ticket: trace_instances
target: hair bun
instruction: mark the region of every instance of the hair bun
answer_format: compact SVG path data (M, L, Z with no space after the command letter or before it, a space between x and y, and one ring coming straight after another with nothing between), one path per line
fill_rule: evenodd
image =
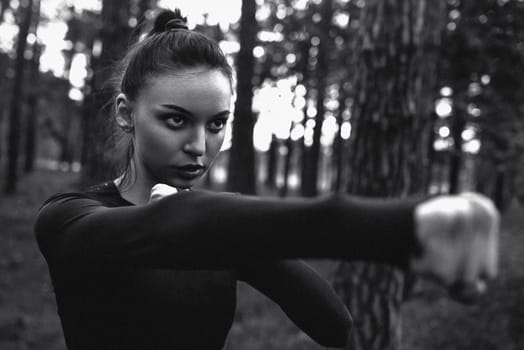
M172 30L188 30L187 22L187 18L182 15L180 9L176 8L174 11L168 10L164 10L160 12L154 20L154 24L152 29L149 33L150 36L155 33L159 33Z
M181 29L188 30L188 28L187 24L185 20L181 18L176 18L169 20L165 25L165 29L166 31L171 30L177 30Z

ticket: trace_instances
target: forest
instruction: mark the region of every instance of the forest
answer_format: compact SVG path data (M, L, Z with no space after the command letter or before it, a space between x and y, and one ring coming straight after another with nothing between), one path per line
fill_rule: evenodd
M440 286L389 266L331 261L310 261L333 285L354 315L358 315L348 349L524 349L524 340L524 234L524 98L524 0L238 0L228 19L220 19L212 10L191 16L191 2L136 0L51 1L47 0L0 0L0 349L65 350L47 267L34 242L32 224L40 204L53 193L79 189L119 176L113 166L121 155L115 131L113 96L110 80L114 65L130 44L140 39L160 7L180 7L188 16L190 28L216 39L235 71L235 97L226 140L215 164L198 186L209 189L279 197L312 197L335 191L370 197L399 197L478 191L493 199L502 214L501 273L484 296L472 306L451 300ZM225 349L321 349L284 316L280 309L248 286L239 284L237 314Z

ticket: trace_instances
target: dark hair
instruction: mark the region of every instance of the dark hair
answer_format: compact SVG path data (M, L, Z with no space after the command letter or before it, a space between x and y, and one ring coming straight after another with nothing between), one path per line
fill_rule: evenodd
M233 87L233 71L226 58L216 41L199 32L188 30L186 17L182 16L179 8L173 11L165 10L160 11L154 21L152 28L143 39L139 40L131 46L124 58L119 63L116 75L112 80L116 94L123 93L131 100L135 99L140 91L150 78L156 75L184 68L201 66L220 70L229 80ZM125 143L124 163L116 168L126 176L134 153L132 141L129 137L124 137L119 144Z
M152 28L144 39L140 40L132 46L121 62L120 77L117 92L122 92L132 99L136 98L139 91L151 76L157 74L177 69L182 69L186 67L193 67L202 66L222 71L232 83L232 69L218 44L212 39L201 33L187 29L187 19L181 15L180 9L174 11L164 10L157 15Z

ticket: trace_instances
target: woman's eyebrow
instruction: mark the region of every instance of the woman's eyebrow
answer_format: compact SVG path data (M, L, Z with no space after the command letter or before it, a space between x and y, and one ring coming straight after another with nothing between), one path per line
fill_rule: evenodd
M194 114L184 108L177 105L171 104L161 104L162 107L164 107L178 111L189 115L193 115Z
M222 111L212 116L215 117L222 117L222 116L226 117L230 115L231 113L231 111L227 110L223 110L225 111Z
M190 116L193 116L194 114L184 108L177 105L171 104L161 104L161 106L167 108L186 114ZM224 110L213 115L212 117L216 117L227 116L232 112L228 110Z

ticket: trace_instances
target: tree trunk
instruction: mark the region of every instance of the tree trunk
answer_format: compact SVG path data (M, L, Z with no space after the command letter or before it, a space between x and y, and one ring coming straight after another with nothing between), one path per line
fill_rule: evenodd
M65 121L59 129L53 120L54 119L49 118L44 121L44 125L45 125L51 137L53 137L60 146L60 153L59 160L61 163L65 163L70 166L73 160L73 156L74 150L70 143L71 126L72 122L71 122L70 118ZM67 104L68 111L71 111L71 109Z
M1 0L0 3L0 22L1 24L4 20L4 16L5 12L9 7L10 0Z
M133 15L137 18L137 23L133 35L133 39L137 39L139 35L140 35L149 19L146 15L148 11L154 9L157 4L157 0L134 0L135 4L131 7L135 9Z
M286 152L284 160L283 179L283 184L279 191L279 197L287 197L289 190L289 177L291 170L292 161L294 156L295 150L295 143L289 136L285 141Z
M437 49L441 31L445 24L445 3L420 0L369 0L361 10L359 32L356 37L355 53L357 58L353 87L356 93L352 110L352 134L350 140L350 176L347 187L349 193L365 196L395 197L424 192L424 179L427 175L427 148L419 145L425 145L432 129L429 123L433 99L436 95L436 74L426 74L434 71L437 60ZM339 264L335 273L334 286L343 298L355 317L355 326L347 349L399 349L401 340L401 319L400 308L406 288L405 274L394 267L357 262ZM422 180L414 180L421 176Z
M502 211L504 209L505 197L504 192L505 194L505 184L506 176L505 167L499 166L496 172L494 188L492 197L497 208Z
M36 130L38 107L37 109L38 101L38 96L36 92L32 91L27 99L28 110L26 116L25 150L24 171L26 173L32 172L34 168L35 155L36 151ZM35 43L35 47L33 52L33 58L31 64L31 81L35 83L38 78L38 71L39 67L38 60L40 56L39 52L40 48L35 48L39 44Z
M73 162L74 154L74 148L72 144L72 136L71 136L73 124L73 118L71 117L65 119L62 125L62 134L59 140L60 148L60 162L67 165L68 168L70 168ZM67 101L66 107L68 115L73 116L75 112L74 107L71 101Z
M8 157L6 173L6 182L4 190L8 195L16 192L16 188L18 173L19 146L20 132L21 100L23 92L23 88L25 61L24 54L26 46L28 33L30 28L33 9L33 0L27 0L20 3L19 11L21 11L22 17L19 29L16 52L15 73L10 104L8 147Z
M276 186L277 168L279 143L275 135L272 135L272 139L270 145L270 147L267 153L267 173L265 181L266 186L270 188L275 188Z
M37 84L39 77L39 63L42 48L39 42L35 41L32 48L32 55L30 69L30 80L32 88L27 99L28 111L26 115L25 157L24 162L24 172L27 173L32 172L34 168L36 149L36 131L38 108L38 93L34 88ZM35 7L35 12L33 18L31 32L36 35L38 25L40 18L40 0L37 0Z
M115 122L112 113L112 88L106 84L111 75L114 62L122 58L126 51L130 40L131 30L128 24L130 16L130 7L129 2L122 0L104 0L102 10L102 26L98 40L102 47L98 56L96 51L91 56L91 68L93 75L89 83L91 93L87 94L84 101L83 122L82 172L81 183L83 187L95 184L116 175L113 168L116 161L112 156L112 150L115 146L114 141Z
M343 185L344 167L343 157L344 153L344 147L345 143L342 137L342 126L345 121L343 116L346 109L346 101L348 97L348 92L344 82L339 86L339 99L338 97L339 106L337 114L337 120L338 130L334 140L333 149L333 155L335 171L335 176L333 186L334 190L338 192L338 191L342 190Z
M5 139L4 134L5 136L4 130L5 110L0 102L0 164L4 163L3 162L4 154L4 141Z
M329 28L330 28L333 16L333 0L324 0L321 5L320 12L321 20L318 32L319 41L318 48L317 63L315 73L316 89L317 93L316 98L316 109L315 124L313 134L313 142L310 148L306 148L303 161L305 162L302 183L302 195L307 197L316 196L318 192L319 163L321 147L321 139L325 110L324 104L326 95L326 90L328 71Z
M235 102L235 107L232 134L232 143L228 168L228 190L241 193L252 194L256 193L255 158L253 140L253 130L255 122L255 118L252 110L254 63L253 51L258 27L255 16L256 12L256 0L242 0L242 13L240 21L240 49L237 60L237 98Z
M432 184L436 181L440 182L438 176L438 169L435 169L435 165L437 158L437 152L435 151L434 144L436 136L434 132L430 132L427 139L421 148L425 148L427 156L427 169L424 183L422 185L424 188L424 192L429 193L431 189ZM438 117L435 112L431 112L430 116L431 115L429 123L430 125L434 125Z
M308 114L307 116L308 103L313 89L311 76L313 72L310 71L312 65L310 60L311 36L307 36L306 39L299 44L300 57L299 74L300 79L299 81L305 88L305 104L303 108L303 117L302 124L305 131L307 128ZM300 143L300 175L301 179L300 190L302 195L313 192L310 188L306 188L310 182L307 178L309 173L313 171L311 164L314 163L309 159L311 158L310 145L307 145L305 139L305 134ZM309 33L312 30L308 30Z
M156 6L157 0L138 0L137 7L137 12L138 26L142 25L141 24L147 20L145 17L146 12L153 9Z
M314 171L314 164L311 158L311 145L306 145L305 134L301 144L302 151L301 152L301 193L304 197L315 191L311 187L311 182L309 179L310 173ZM302 73L302 83L305 87L306 93L304 97L306 102L303 111L304 118L303 119L303 124L304 130L307 130L307 125L308 117L307 112L309 99L311 98L313 87L311 76L309 60L310 42L309 37L307 41L302 47L303 53L303 60L305 60Z
M462 166L462 133L464 129L465 125L465 120L461 110L457 110L454 115L451 116L453 119L451 127L451 132L452 138L454 142L453 147L451 151L450 157L449 178L449 193L454 194L460 192L460 177Z

